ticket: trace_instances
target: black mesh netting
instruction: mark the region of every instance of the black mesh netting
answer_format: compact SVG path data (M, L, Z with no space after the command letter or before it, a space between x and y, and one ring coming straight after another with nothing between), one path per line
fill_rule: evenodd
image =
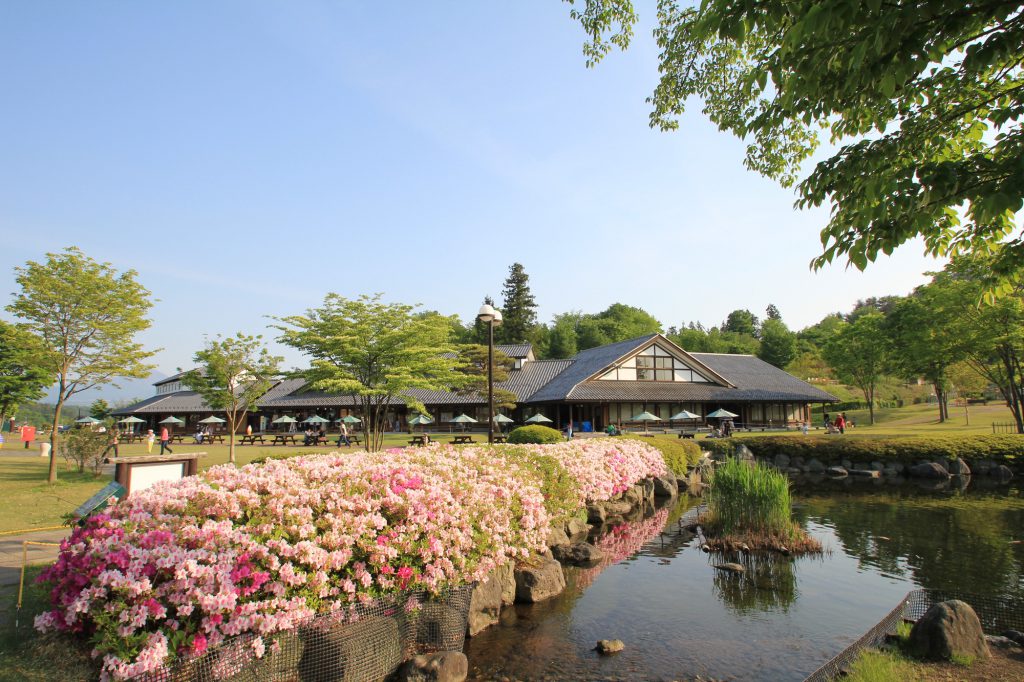
M888 635L896 633L898 624L904 620L915 623L933 604L952 599L958 599L967 603L975 610L986 633L999 634L1008 629L1024 631L1024 600L969 594L949 591L923 590L911 591L898 606L860 638L806 678L804 682L826 682L839 678L865 648L876 648L885 643Z
M266 644L262 657L257 657L255 635L244 635L232 638L198 657L138 678L142 682L367 682L383 679L395 672L403 661L417 654L462 650L467 626L467 617L473 585L464 585L435 595L425 592L407 592L361 605L352 605L336 612L316 616L295 629L264 637Z

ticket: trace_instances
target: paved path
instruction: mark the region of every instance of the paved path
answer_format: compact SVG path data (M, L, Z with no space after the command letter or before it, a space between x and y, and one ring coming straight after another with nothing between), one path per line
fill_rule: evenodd
M21 568L23 563L23 541L47 542L58 543L69 535L70 528L63 528L58 530L38 531L15 535L0 536L0 626L6 625L13 617L16 607ZM30 546L28 548L28 565L53 562L56 558L59 550L56 546Z

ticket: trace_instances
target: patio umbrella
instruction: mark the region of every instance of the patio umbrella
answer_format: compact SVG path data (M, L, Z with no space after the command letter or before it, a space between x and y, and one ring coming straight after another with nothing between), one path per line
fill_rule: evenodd
M738 415L721 408L712 412L707 415L708 418L729 419L737 417Z
M477 423L477 420L463 413L452 419L451 422L456 423L463 425L463 432L465 429L465 424L470 423Z
M645 424L645 435L648 434L647 422L652 421L661 421L660 418L646 411L636 415L631 419L634 421L643 421Z
M526 423L550 423L553 421L542 414L538 413L525 420Z
M219 418L215 416L211 416L199 421L198 423L203 424L216 424L225 423L226 420Z
M293 417L286 415L273 420L272 423L274 424L295 423L298 421Z
M700 415L695 414L686 410L683 410L678 413L670 417L670 420L682 420L701 419Z
M102 421L91 416L86 416L75 420L75 423L84 424L97 424Z
M161 424L183 424L186 422L174 416L170 416L159 422Z
M134 416L130 416L123 419L119 420L119 423L127 423L131 424L140 423L144 423L145 420L138 418Z
M502 414L498 414L494 416L494 421L504 424L505 423L514 423L514 420Z
M351 415L349 415L339 420L349 424L361 423L361 419Z
M314 423L318 424L323 423L328 423L331 421L318 415L315 415L307 418L302 422L307 423Z
M408 420L409 424L413 426L420 425L433 424L433 419L424 415L418 414Z

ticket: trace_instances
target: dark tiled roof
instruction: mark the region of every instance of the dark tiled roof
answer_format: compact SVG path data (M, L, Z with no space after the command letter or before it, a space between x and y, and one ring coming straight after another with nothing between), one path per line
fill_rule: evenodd
M503 353L510 358L521 359L528 357L532 348L532 344L528 343L522 344L504 344L496 345L495 349Z
M692 355L721 375L725 376L743 391L778 397L750 398L754 400L803 400L811 402L837 402L838 398L801 380L782 370L754 356L748 355L704 353L694 353Z
M181 391L167 394L155 396L132 405L111 412L116 416L143 413L205 412L218 411L223 410L212 410L202 397L194 391Z
M571 364L531 397L531 402L557 401L566 398L575 386L596 372L611 364L616 360L657 335L647 335L641 337L582 351L571 359Z

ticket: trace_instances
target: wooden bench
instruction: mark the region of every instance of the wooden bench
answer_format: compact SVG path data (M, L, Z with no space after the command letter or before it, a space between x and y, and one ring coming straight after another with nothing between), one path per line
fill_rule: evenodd
M495 434L493 437L493 443L507 443L507 436L502 434Z
M409 441L410 446L421 446L425 445L431 441L429 435L413 435Z
M246 434L241 436L240 445L244 445L248 444L255 445L257 439L261 445L265 443L263 435L264 434L256 433L253 434Z
M681 432L677 435L679 439L695 439L696 432Z
M290 433L286 433L282 434L274 434L271 445L282 444L280 445L290 444L295 445L297 442L297 435Z
M453 444L470 444L474 443L473 437L469 435L457 435L453 437Z

